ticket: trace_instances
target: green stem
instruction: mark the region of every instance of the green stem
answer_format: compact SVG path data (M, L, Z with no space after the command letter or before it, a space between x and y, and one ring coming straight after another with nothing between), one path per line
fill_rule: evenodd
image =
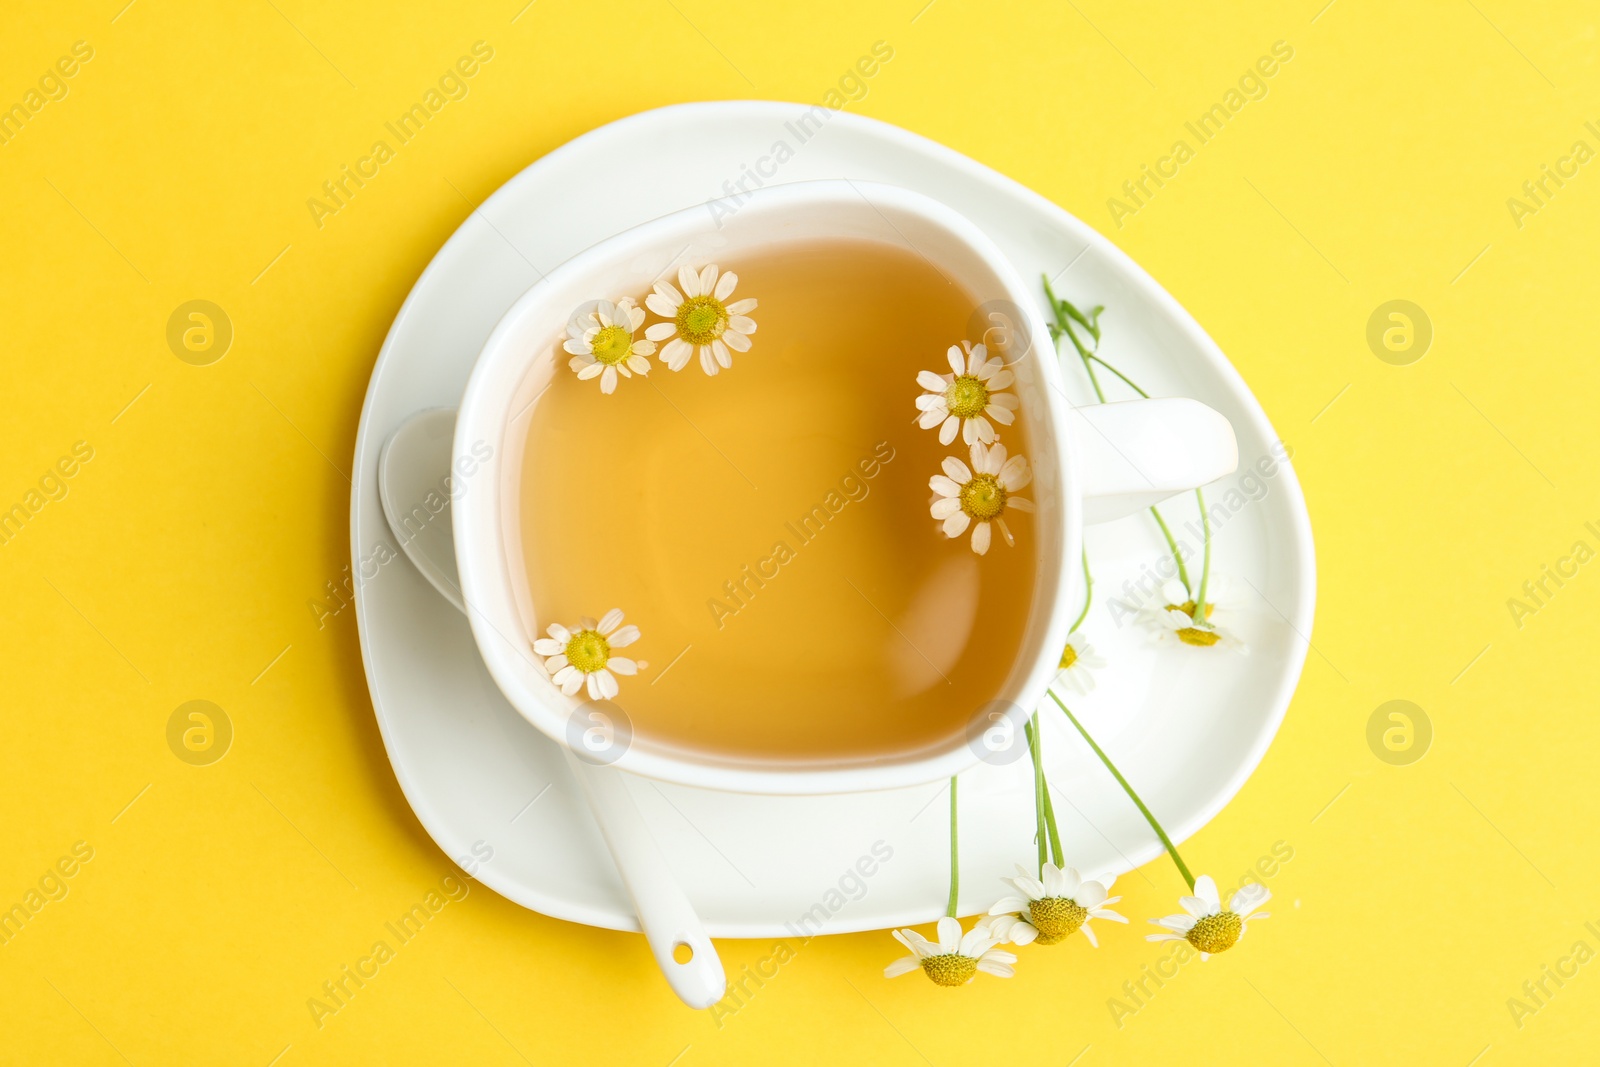
M957 807L957 778L953 776L950 780L950 792L951 796L950 811L951 875L949 897L947 905L947 915L953 918L957 918L957 905L959 889L959 859Z
M1171 840L1156 818L1116 767L1074 715L1053 691L1048 691L1051 697L1128 795L1157 835L1192 892L1195 884L1195 879Z
M1085 582L1085 599L1080 613L1069 632L1076 632L1084 622L1089 612L1093 597L1093 578L1090 570L1089 559L1086 548L1082 551L1082 563Z
M1209 517L1207 512L1202 490L1198 487L1195 491L1203 530L1204 550L1202 570L1198 591L1195 597L1195 608L1192 618L1202 626L1206 625L1205 609L1212 549L1210 537Z
M1024 724L1025 732L1034 773L1034 796L1036 820L1037 872L1042 879L1043 867L1047 859L1048 835L1044 814L1046 796L1037 729L1038 716L1036 711L1031 720Z
M1073 328L1071 318L1066 312L1067 302L1056 297L1046 276L1044 285L1055 319L1055 331L1058 336L1065 335L1072 343L1078 354L1098 400L1104 404L1107 399L1094 368L1095 363L1100 364L1142 397L1148 399L1149 394L1125 374L1098 355L1097 349L1092 351L1082 344ZM1149 511L1159 527L1177 567L1178 576L1188 593L1193 591L1184 561L1178 550L1176 542L1163 518L1154 506Z
M1092 352L1087 358L1099 363L1114 374L1143 398L1148 399L1150 395L1119 370Z
M1184 560L1170 531L1156 507L1152 506L1148 509L1155 520L1169 547L1170 554L1176 565L1178 576L1185 588L1186 592L1192 592L1192 587Z
M1042 796L1045 825L1048 835L1052 861L1059 870L1063 865L1063 853L1059 831L1056 822L1048 782L1044 774L1042 762L1042 725L1039 721L1036 711L1034 718L1035 746L1041 751L1041 757L1039 766L1040 790Z

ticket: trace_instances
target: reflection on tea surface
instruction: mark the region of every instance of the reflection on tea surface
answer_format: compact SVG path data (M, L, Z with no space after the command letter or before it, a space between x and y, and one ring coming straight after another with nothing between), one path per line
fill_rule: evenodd
M623 378L611 394L563 369L531 413L522 486L521 537L531 598L541 626L621 608L644 635L627 653L649 663L638 676L622 678L619 697L639 738L742 758L833 760L919 748L963 735L970 717L995 697L1011 669L1035 592L1034 516L1007 513L1016 548L996 536L986 555L975 555L968 534L948 539L930 514L930 481L948 455L971 461L962 439L940 446L938 429L917 426L918 372L950 373L946 350L964 339L977 301L913 250L874 242L785 244L719 266L738 273L738 296L759 299L753 345L713 378L694 360L674 374L652 356L649 377ZM995 427L1012 454L1029 451L1019 422Z

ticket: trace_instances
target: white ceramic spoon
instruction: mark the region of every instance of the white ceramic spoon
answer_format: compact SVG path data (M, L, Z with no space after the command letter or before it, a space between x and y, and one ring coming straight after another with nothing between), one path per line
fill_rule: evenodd
M716 951L697 913L671 872L623 781L623 772L585 761L564 747L568 765L582 789L631 900L654 957L674 992L689 1006L704 1010L719 1001L725 993L725 974ZM457 580L449 505L450 495L443 482L451 467L455 409L429 409L413 415L389 437L378 459L378 486L385 516L402 550L434 588L464 615L467 610ZM681 963L674 954L688 956Z

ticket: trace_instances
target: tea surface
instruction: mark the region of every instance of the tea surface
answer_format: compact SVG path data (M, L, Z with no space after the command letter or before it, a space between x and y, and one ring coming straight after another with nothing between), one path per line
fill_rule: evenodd
M949 540L930 515L930 481L947 455L970 459L961 438L940 446L938 430L917 427L918 371L950 372L945 351L968 336L977 302L913 250L875 242L786 244L718 266L739 274L733 299L758 298L753 346L712 378L693 360L676 374L652 356L649 376L623 379L611 395L562 367L530 416L522 484L521 533L531 596L541 628L620 608L643 635L623 653L649 663L636 677L622 677L616 703L628 713L637 738L740 758L823 761L921 749L963 734L976 711L995 698L1012 666L1035 592L1034 516L1007 514L1018 545L1009 548L998 535L985 556L975 555L966 534ZM1028 452L1020 425L996 428L1011 452Z

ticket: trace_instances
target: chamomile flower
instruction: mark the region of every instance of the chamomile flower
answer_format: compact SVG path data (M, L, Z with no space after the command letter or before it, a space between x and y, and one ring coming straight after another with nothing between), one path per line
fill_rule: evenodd
M1021 402L1014 394L1001 392L1013 383L1015 377L998 356L989 356L985 345L962 341L966 351L964 361L962 348L952 345L946 353L952 374L941 375L931 371L921 371L916 381L926 391L915 400L921 414L917 424L924 429L940 426L939 443L949 445L960 427L965 444L994 442L997 434L990 420L1009 427Z
M673 372L681 370L693 355L698 355L703 370L709 375L717 375L719 368L731 368L732 352L748 352L757 324L747 315L759 305L751 298L728 302L737 284L738 276L730 271L719 275L717 266L712 264L697 273L686 265L679 269L678 281L682 291L665 281L656 283L645 304L649 309L669 321L652 324L646 331L646 337L653 342L666 341L659 356Z
M1058 662L1058 669L1053 683L1067 685L1081 695L1086 695L1095 688L1096 683L1092 671L1107 667L1107 661L1096 653L1092 645L1081 631L1070 634Z
M1222 647L1243 653L1247 649L1225 624L1225 613L1219 613L1217 600L1211 593L1222 588L1222 583L1215 578L1208 582L1207 599L1202 619L1195 618L1198 608L1181 581L1174 579L1163 585L1160 605L1146 609L1141 613L1145 624L1161 638L1170 634L1183 644L1195 647Z
M1127 924L1128 919L1106 907L1122 899L1107 895L1114 878L1109 876L1099 880L1085 879L1072 867L1059 868L1047 861L1040 878L1033 878L1022 865L1017 865L1018 877L1001 879L1018 893L1001 899L990 910L990 917L985 921L994 935L1019 945L1034 942L1053 946L1080 929L1091 945L1098 946L1098 941L1088 924L1092 917Z
M624 615L619 609L612 609L598 622L588 617L581 618L574 629L554 623L547 628L548 637L534 641L534 652L546 657L545 668L565 695L572 696L586 685L589 698L595 700L612 700L620 690L615 675L633 676L645 663L613 654L615 649L628 646L640 638L640 630L634 625L621 626Z
M1231 948L1245 933L1247 921L1265 919L1270 914L1255 911L1272 897L1270 891L1259 883L1249 883L1234 893L1226 908L1222 904L1214 880L1207 874L1195 879L1194 894L1179 898L1185 913L1149 920L1152 924L1162 927L1163 933L1147 935L1147 942L1185 940L1198 950L1203 961L1211 954Z
M972 443L971 452L972 470L957 457L947 457L942 464L944 474L932 476L929 485L938 497L931 506L932 517L941 523L944 535L957 538L975 523L971 539L972 550L979 555L986 554L991 542L991 526L997 527L1008 546L1015 546L1015 540L1004 519L1006 511L1033 512L1033 502L1012 495L1029 484L1033 475L1026 458L1020 455L1008 458L1004 444Z
M995 947L1002 942L981 922L964 934L958 920L947 916L940 919L937 925L938 942L931 942L916 931L905 929L893 931L893 936L912 953L896 960L884 969L885 977L892 978L921 968L934 983L944 986L959 986L969 983L978 971L999 977L1012 977L1016 954Z
M619 375L630 378L632 373L648 374L650 367L647 357L655 352L655 343L646 339L635 340L633 335L644 321L645 311L635 305L630 297L614 303L602 299L594 310L582 315L575 314L568 326L563 348L574 357L567 363L582 381L599 376L602 393L609 394L615 391Z

